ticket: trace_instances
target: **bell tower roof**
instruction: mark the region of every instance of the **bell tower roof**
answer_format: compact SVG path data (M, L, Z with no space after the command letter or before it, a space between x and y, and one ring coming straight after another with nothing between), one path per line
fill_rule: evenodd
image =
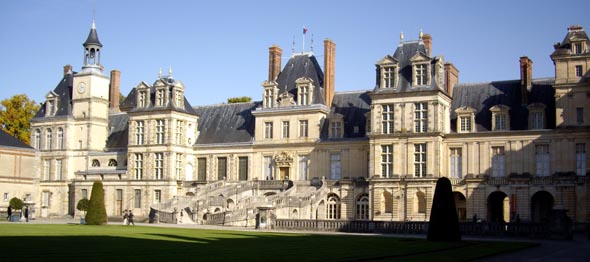
M91 29L88 36L86 40L83 44L84 47L87 47L93 45L100 47L102 47L102 45L99 40L98 35L96 30L95 21L93 20L92 22Z

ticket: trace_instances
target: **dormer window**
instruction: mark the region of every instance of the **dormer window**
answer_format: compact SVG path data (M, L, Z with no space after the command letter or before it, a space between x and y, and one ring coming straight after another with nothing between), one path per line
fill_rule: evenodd
M329 125L329 137L332 138L342 138L343 136L343 120L342 116L338 115L339 116L333 116L330 118Z
M309 105L312 103L313 93L313 80L309 79L310 78L302 77L304 78L300 78L295 81L297 88L298 92L297 97L297 104L300 105Z
M532 104L527 107L529 111L529 129L544 129L545 127L545 115L544 117L545 105L543 104L538 103L536 104Z
M392 66L382 67L382 88L396 88L397 82L397 67Z
M58 99L57 94L52 91L52 92L46 95L46 99L45 110L46 110L45 115L48 116L54 116L57 110L58 106Z
M143 108L147 106L147 91L145 90L141 90L143 91L139 91L138 99L138 103L137 104L139 108Z
M278 97L278 92L277 83L273 81L265 81L263 84L264 89L263 92L263 108L272 108L274 107Z
M184 108L184 104L183 93L181 90L175 89L175 97L174 102L175 100L175 106L178 108Z
M455 111L457 115L457 122L458 120L457 127L457 131L460 133L469 133L474 131L474 117L476 110L470 107L462 107L455 110Z
M158 89L156 92L156 102L157 106L165 106L165 93L166 93L164 89Z
M576 42L572 44L572 53L575 54L580 54L584 53L585 50L584 49L583 50L584 46L582 42Z
M495 131L506 131L510 129L509 114L509 107L504 105L496 105L489 109L492 113L492 130Z
M427 66L427 64L418 64L414 66L415 81L415 85L419 86L422 85L427 85L428 81Z

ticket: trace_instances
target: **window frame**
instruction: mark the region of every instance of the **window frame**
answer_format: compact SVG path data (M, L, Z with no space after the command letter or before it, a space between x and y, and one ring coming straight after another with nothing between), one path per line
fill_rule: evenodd
M382 105L381 122L382 134L393 134L395 131L395 108L394 104L384 104Z
M381 145L381 177L384 178L392 178L393 176L393 145L389 144L391 145Z

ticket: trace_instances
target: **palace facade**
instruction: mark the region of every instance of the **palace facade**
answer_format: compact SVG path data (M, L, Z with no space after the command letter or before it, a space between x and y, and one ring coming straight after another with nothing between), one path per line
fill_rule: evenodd
M90 196L93 181L103 181L108 216L120 216L125 209L131 209L138 216L148 217L151 211L171 211L184 223L201 223L222 217L227 224L253 225L256 216L266 212L277 218L392 221L428 221L436 179L447 176L452 182L458 214L463 221L475 217L490 221L546 221L554 209L564 210L575 222L590 221L590 189L587 152L590 146L590 40L581 26L571 26L550 57L555 65L555 77L533 79L533 62L525 56L513 67L520 72L520 79L482 83L459 83L459 70L440 55L434 55L432 36L420 33L418 40L401 40L395 50L376 61L375 89L338 93L335 88L335 42L325 39L323 68L312 52L295 53L283 64L281 47L269 47L268 79L262 82L260 102L193 106L184 96L185 85L170 72L158 76L153 82L140 82L119 102L119 70L106 75L101 64L102 46L94 22L83 46L84 64L78 73L67 65L56 87L47 93L46 100L32 121L31 142L36 151L34 189L29 190L36 215L42 217L74 215L77 200Z

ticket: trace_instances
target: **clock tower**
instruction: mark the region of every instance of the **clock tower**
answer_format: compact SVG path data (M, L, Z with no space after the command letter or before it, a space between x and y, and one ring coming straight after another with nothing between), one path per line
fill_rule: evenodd
M84 63L81 71L74 75L72 95L73 106L72 111L75 123L75 130L76 142L75 149L90 150L103 150L108 134L109 94L109 79L103 72L103 67L100 62L102 45L99 40L94 21L93 20L90 32L86 40L83 44L84 50Z

